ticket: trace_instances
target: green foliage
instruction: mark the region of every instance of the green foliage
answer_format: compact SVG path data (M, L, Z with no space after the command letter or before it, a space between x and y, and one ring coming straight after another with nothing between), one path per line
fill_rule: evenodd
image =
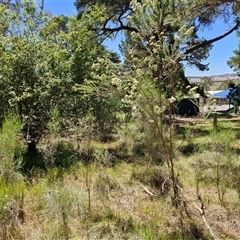
M73 83L72 90L68 95L68 100L65 105L65 109L63 113L71 113L72 121L76 123L80 117L83 119L90 113L95 117L95 132L99 132L95 136L105 139L109 138L116 121L116 112L119 108L119 97L111 84L111 80L113 76L119 68L118 59L113 53L109 52L101 45L99 43L94 31L89 30L91 26L96 26L102 22L102 11L97 5L91 7L91 12L85 13L82 16L81 21L77 21L77 19L70 19L70 25L68 38L68 42L71 47L69 52L72 56L71 61L71 68Z
M226 79L228 80L224 80L219 86L218 89L220 89L224 90L229 88L233 88L237 85L238 85L240 84L236 84L236 82L230 79Z
M70 64L71 72L73 73L73 77L74 83L81 84L85 81L83 80L88 77L90 73L92 64L98 56L104 50L100 47L99 47L95 36L93 31L89 31L88 27L89 21L89 16L85 16L80 23L74 18L69 19L70 23L69 33L66 37L70 48L68 51L72 56Z
M229 152L222 153L216 152L208 152L206 151L199 155L195 165L196 169L196 180L198 187L204 184L208 186L214 184L216 188L218 197L220 204L225 205L225 196L228 190L235 188L239 195L239 184L240 180L238 172L239 170L239 165L236 160L236 155Z
M0 136L0 156L1 160L0 169L0 217L0 239L7 239L7 235L11 235L16 238L22 237L19 231L15 229L16 225L24 221L24 212L23 208L25 195L24 194L26 186L23 180L23 177L19 171L22 159L22 155L23 151L21 143L19 134L21 130L22 126L21 122L17 114L14 111L10 112L10 110L7 116L6 116L1 129Z
M54 135L52 135L51 137L50 135L50 140L46 146L41 149L42 156L41 157L44 162L44 165L49 169L53 168L53 172L55 168L61 168L66 169L68 168L78 160L79 160L80 154L75 148L73 144L71 142L67 142L63 141L59 138Z
M50 120L47 124L49 132L49 134L55 136L53 135L57 136L59 134L60 130L60 121L59 116L60 118L60 113L58 109L56 107L54 108L53 108L50 114Z
M19 133L20 133L22 126L22 124L18 116L13 112L14 113L10 113L6 116L4 121L2 127L0 135L0 151L1 161L0 172L0 176L5 178L7 182L11 182L20 177L21 179L21 175L16 172L19 168L22 160L22 157L23 149L21 145Z
M239 48L233 51L234 55L235 56L230 57L228 61L229 62L227 62L230 67L231 68L237 73L239 73L240 69L240 43L239 43L238 47ZM239 33L238 31L237 36L240 37L240 32Z
M193 165L195 170L196 182L197 193L199 196L204 193L203 188L207 186L213 186L216 190L216 195L220 204L225 206L226 202L226 198L227 192L231 191L231 189L235 189L239 194L238 182L239 184L239 174L236 172L239 171L239 164L237 159L238 149L235 149L234 145L237 136L235 132L232 128L232 124L226 123L219 123L217 129L210 131L210 134L202 135L202 142L193 142L194 148L193 156L195 156Z
M24 124L24 135L27 141L37 143L46 127L46 123L49 118L49 113L52 107L56 104L63 104L64 98L64 89L70 82L69 75L70 77L69 66L65 62L69 57L64 38L64 33L61 31L58 32L58 36L51 35L47 37L43 33L44 29L44 25L52 24L50 17L38 11L34 2L27 1L17 7L18 13L1 8L5 15L11 23L7 34L1 33L1 52L0 57L2 64L0 71L1 77L1 82L5 83L4 97L9 105L18 108L19 114Z
M9 113L5 118L2 126L0 136L1 134L0 143L0 148L1 154L5 159L9 160L14 158L14 156L18 156L21 155L20 152L21 150L19 145L20 141L20 138L18 134L20 133L22 126L22 124L18 116L13 112L14 113Z
M107 0L108 1L104 0L76 0L75 3L74 3L78 12L78 18L81 18L84 11L89 12L89 8L95 4L98 4L102 6L106 7L107 11L106 14L110 16L111 16L115 13L119 12L125 6L129 11L130 9L131 8L127 6L130 5L130 0L121 0L117 2L117 4ZM117 21L117 17L114 17L113 20Z
M121 110L121 100L122 94L118 91L114 81L115 79L119 79L116 72L121 70L121 65L116 64L112 62L109 55L105 55L107 56L98 57L92 65L91 70L90 76L84 80L84 84L76 84L75 88L77 92L82 93L82 98L84 102L88 109L86 109L94 118L95 129L99 136L103 140L108 140L113 132L113 130L117 123L117 115Z
M65 167L69 167L76 159L73 158L75 151L74 152L74 147L71 143L67 143L61 142L63 143L58 143L56 150L56 151L53 158L54 158L55 164L56 166Z
M102 56L106 55L106 51L103 47L99 45L94 32L89 30L88 25L96 23L101 20L101 12L97 7L93 7L90 19L89 15L83 14L81 22L79 22L73 17L58 16L53 18L41 11L33 1L26 1L16 7L15 11L10 11L2 5L1 10L2 14L5 18L6 22L2 21L7 30L2 29L1 36L1 50L0 59L2 64L0 68L0 78L3 106L0 110L2 115L9 105L17 108L24 125L23 130L24 136L30 146L34 147L40 139L43 133L47 130L58 132L60 131L60 123L67 122L71 124L79 118L84 116L91 109L96 117L102 133L106 132L108 127L106 122L111 119L110 115L116 103L114 94L110 93L112 99L108 100L109 96L105 96L101 89L97 89L102 94L90 93L92 94L76 91L76 86L81 85L87 86L85 79L91 79L92 66L98 56ZM99 81L97 87L101 86ZM7 22L12 23L7 26ZM109 81L109 79L104 79L104 81Z
M235 100L234 103L234 112L236 115L239 111L239 105L238 101Z
M61 167L56 167L50 166L52 167L48 169L46 176L47 182L49 186L56 184L57 182L61 182L63 180L65 169Z
M24 193L25 185L22 179L17 180L13 181L15 182L9 183L1 176L0 181L1 190L0 191L0 200L1 198L0 204L0 208L2 212L5 206L6 208L6 204L10 202L16 197L16 200L19 200L18 204L22 206L23 205Z
M131 121L127 119L128 120L124 120L125 124L123 124L120 126L116 128L117 134L118 134L121 145L120 146L117 150L118 155L122 158L129 158L129 162L132 158L133 161L137 161L138 157L144 156L147 154L146 151L146 146L144 140L145 133L143 132L143 128L140 123L138 126L139 122L133 119L131 119Z

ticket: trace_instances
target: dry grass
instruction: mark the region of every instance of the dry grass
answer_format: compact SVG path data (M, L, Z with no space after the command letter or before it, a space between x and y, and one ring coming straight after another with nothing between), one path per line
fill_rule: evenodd
M118 165L114 168L100 168L92 167L90 170L91 179L89 184L91 195L91 209L88 208L88 193L86 183L86 167L81 166L73 172L62 174L64 175L61 179L51 183L44 178L28 186L24 204L25 217L25 221L18 226L19 239L136 239L169 239L174 238L175 233L183 231L181 230L178 211L172 207L170 195L163 196L159 195L152 197L146 192L142 186L140 181L133 177L135 165L123 163ZM234 190L229 190L226 194L226 203L228 208L219 205L219 202L216 196L216 189L213 187L204 187L199 191L205 204L205 213L211 227L220 239L236 239L239 235L239 209L237 201L238 197ZM184 191L183 195L188 205L188 210L192 220L184 215L184 223L187 230L192 231L190 223L194 222L200 230L206 228L202 222L195 204L200 205L196 195L196 191L193 181L184 181L183 187ZM154 193L158 193L160 189L154 188L150 181L148 186L145 178L145 186ZM194 173L189 171L187 175L194 179ZM182 165L178 172L186 172ZM179 236L174 239L186 239Z
M104 164L96 158L91 164L85 165L81 161L77 161L67 169L54 167L45 172L33 171L31 178L25 178L23 199L17 193L10 198L0 215L8 219L1 225L0 238L5 240L12 239L36 240L75 239L138 239L142 240L173 239L211 239L211 235L206 225L206 221L217 239L239 239L240 233L240 209L238 184L240 183L238 150L239 137L230 129L238 125L223 124L218 132L212 133L211 125L193 125L185 141L181 139L182 133L178 134L180 138L176 145L181 144L181 148L176 149L175 169L179 179L179 189L181 200L181 204L177 210L172 204L172 193L171 182L168 178L168 170L164 163L160 165L152 164L144 158L131 163L119 160L114 166ZM103 149L115 149L119 148L119 143L104 144L94 142L91 147L99 152ZM231 144L226 143L226 139L231 139ZM104 157L99 154L99 158ZM6 185L6 189L11 187Z

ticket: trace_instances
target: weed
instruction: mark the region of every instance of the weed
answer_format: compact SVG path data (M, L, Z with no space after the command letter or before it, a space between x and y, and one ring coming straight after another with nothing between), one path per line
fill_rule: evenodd
M21 142L18 134L19 134L20 131L22 126L21 122L18 117L18 116L11 113L9 113L9 115L5 117L5 119L3 123L0 135L0 153L1 161L0 172L0 176L4 176L5 179L10 182L15 180L16 179L21 178L21 174L16 171L20 169L20 165L22 160L22 154L23 150Z

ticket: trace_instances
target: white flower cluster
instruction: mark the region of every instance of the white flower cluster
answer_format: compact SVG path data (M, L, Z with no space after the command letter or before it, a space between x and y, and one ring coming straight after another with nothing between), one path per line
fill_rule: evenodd
M134 104L135 100L138 98L136 89L137 89L139 83L137 79L135 78L131 78L133 79L129 79L128 83L123 86L122 85L122 89L124 93L125 91L125 95L123 99L122 98L122 102L126 105L130 105ZM121 84L123 85L123 83Z
M138 42L141 38L140 34L135 32L131 32L130 36L132 41L134 42L134 41Z
M187 37L191 36L195 28L196 27L192 26L191 27L187 29L187 27L188 26L184 25L177 31L179 32L181 36L186 36ZM176 36L175 39L177 39L177 37L180 38L179 36Z
M135 11L141 8L141 4L136 0L132 0L130 4L132 7L133 11Z
M184 34L184 35L188 37L189 36L191 36L195 28L193 26L189 28Z
M195 92L198 88L198 86L195 86L188 91L191 93Z
M100 64L105 62L105 59L103 58L98 57L97 60L98 64L99 62Z
M162 112L162 108L157 105L155 105L154 108L154 113L158 115L160 115Z
M106 79L107 77L108 76L104 73L100 75L100 79Z
M91 73L90 71L90 76L95 79L96 78L98 78L98 76L93 70Z
M176 100L176 99L173 95L172 97L168 99L170 103L174 103Z
M118 88L116 89L120 91L122 87L122 80L121 79L117 77L113 77L112 80L112 82L111 82L113 86L116 86Z
M136 75L138 76L142 76L142 71L139 67L137 70L136 68Z
M184 35L185 31L186 33L186 28L187 28L186 24L182 26L178 31L180 34Z
M96 71L100 70L101 65L100 64L98 61L97 63L93 63L91 67L92 70L96 70Z

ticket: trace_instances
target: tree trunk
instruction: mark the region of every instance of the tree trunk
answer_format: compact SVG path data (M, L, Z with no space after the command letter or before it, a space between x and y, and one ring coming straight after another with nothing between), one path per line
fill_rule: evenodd
M34 141L30 141L32 142L28 142L28 146L27 153L30 154L36 154L37 155L38 154L36 146L36 142Z
M36 168L41 169L45 169L45 165L43 157L39 152L37 149L37 145L36 141L30 141L32 142L28 142L28 147L26 152L23 157L23 165L22 163L23 170L24 172L28 173L30 172L31 174L31 170Z

